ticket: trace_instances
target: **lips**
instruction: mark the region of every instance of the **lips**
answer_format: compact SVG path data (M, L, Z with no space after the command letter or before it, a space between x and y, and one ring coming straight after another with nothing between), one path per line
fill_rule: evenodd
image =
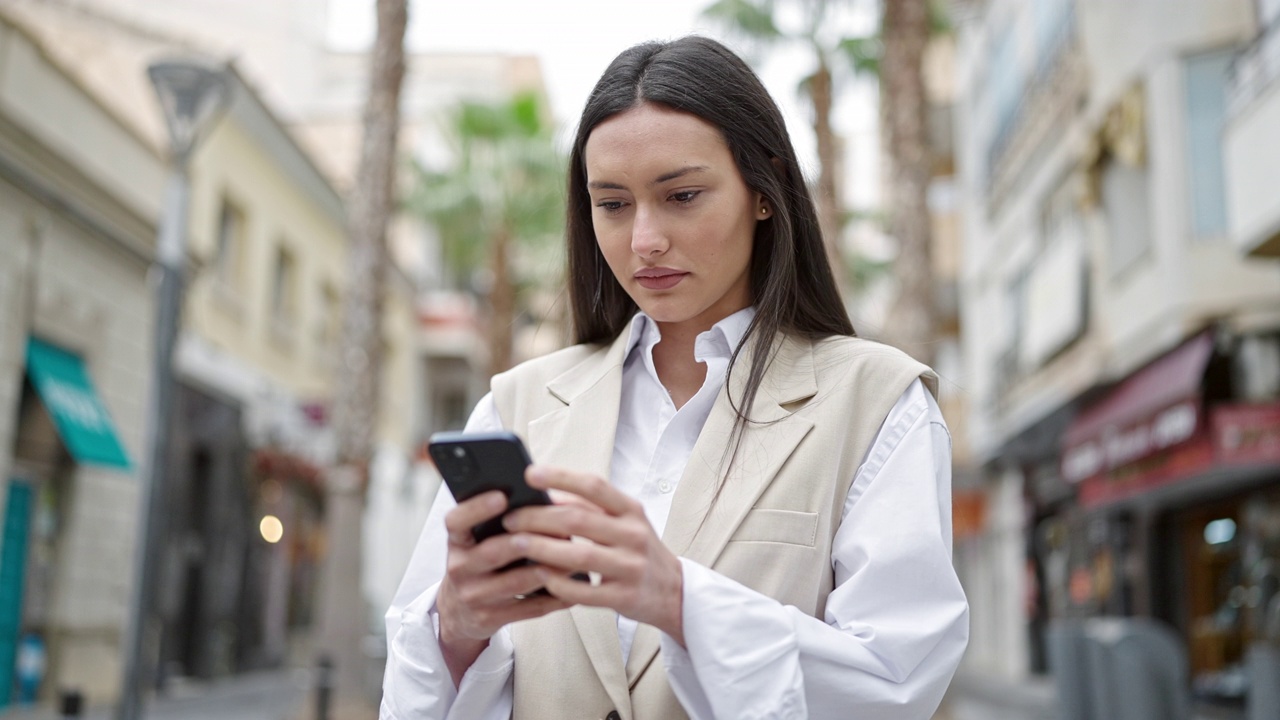
M671 268L659 267L657 268L643 268L635 272L633 278L644 288L652 290L664 290L671 289L685 278L689 273Z

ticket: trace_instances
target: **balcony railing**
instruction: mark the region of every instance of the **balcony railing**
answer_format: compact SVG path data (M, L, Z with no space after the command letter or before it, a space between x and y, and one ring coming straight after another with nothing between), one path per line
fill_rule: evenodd
M1229 71L1228 84L1228 118L1235 118L1276 82L1280 74L1280 18L1265 28L1259 36L1232 61Z

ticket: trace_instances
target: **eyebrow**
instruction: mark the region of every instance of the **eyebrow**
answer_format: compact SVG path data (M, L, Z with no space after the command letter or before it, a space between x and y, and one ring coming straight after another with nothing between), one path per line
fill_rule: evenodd
M695 166L686 166L660 175L648 184L651 187L690 174L709 170L708 166L697 165ZM606 181L592 181L588 183L588 189L604 189L625 190L626 188L620 184Z

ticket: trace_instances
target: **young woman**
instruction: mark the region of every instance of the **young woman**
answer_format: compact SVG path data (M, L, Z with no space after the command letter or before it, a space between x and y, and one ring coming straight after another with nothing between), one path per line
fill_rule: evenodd
M531 486L552 490L555 505L512 511L503 522L510 533L475 544L470 528L505 511L505 499L495 492L457 504L441 491L388 618L389 653L381 718L616 718L628 720L779 718L929 718L936 708L967 643L967 604L951 565L949 436L933 397L934 373L896 350L855 338L826 260L815 211L779 112L756 76L739 58L713 40L691 37L630 48L609 66L587 102L571 155L568 188L569 283L578 345L499 374L468 422L468 430L511 430L523 437L537 464L526 475ZM591 584L570 577L580 571L596 574ZM535 563L496 572L521 557Z

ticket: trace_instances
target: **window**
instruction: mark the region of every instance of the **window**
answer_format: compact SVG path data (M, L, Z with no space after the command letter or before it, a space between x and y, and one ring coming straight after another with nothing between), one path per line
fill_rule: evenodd
M1280 0L1257 0L1257 11L1259 22L1259 27L1264 30L1280 23Z
M219 215L213 266L217 281L225 287L235 289L239 287L242 272L241 268L244 249L245 220L243 211L228 199L223 198Z
M1123 273L1147 252L1151 242L1150 234L1149 187L1148 175L1145 167L1134 166L1113 157L1108 161L1102 171L1101 190L1103 208L1109 233L1110 269L1113 277Z
M1036 75L1042 77L1055 63L1065 48L1074 31L1074 0L1036 0L1034 7L1034 19L1037 59Z
M1043 243L1040 254L1033 262L1024 292L1026 304L1020 362L1026 368L1040 367L1082 334L1086 324L1087 272L1083 223L1077 208L1078 184L1076 177L1072 175L1062 182L1045 201L1042 211L1041 232Z
M271 317L277 328L291 335L289 326L296 318L296 309L297 262L292 252L282 245L277 250L272 274L271 305Z
M1019 71L1016 35L1011 26L999 38L996 42L988 70L987 89L990 95L993 123L991 139L988 150L988 171L993 172L998 159L1006 147L1012 133L1022 94L1021 76Z
M319 297L319 314L316 320L315 352L317 364L326 368L333 367L336 362L336 356L342 324L342 309L338 291L332 282L323 282L320 288Z
M1227 102L1226 87L1229 67L1234 54L1228 51L1217 51L1193 56L1187 59L1185 66L1188 158L1193 236L1197 238L1215 238L1224 236L1227 231L1227 215L1224 186L1222 149L1223 133Z

